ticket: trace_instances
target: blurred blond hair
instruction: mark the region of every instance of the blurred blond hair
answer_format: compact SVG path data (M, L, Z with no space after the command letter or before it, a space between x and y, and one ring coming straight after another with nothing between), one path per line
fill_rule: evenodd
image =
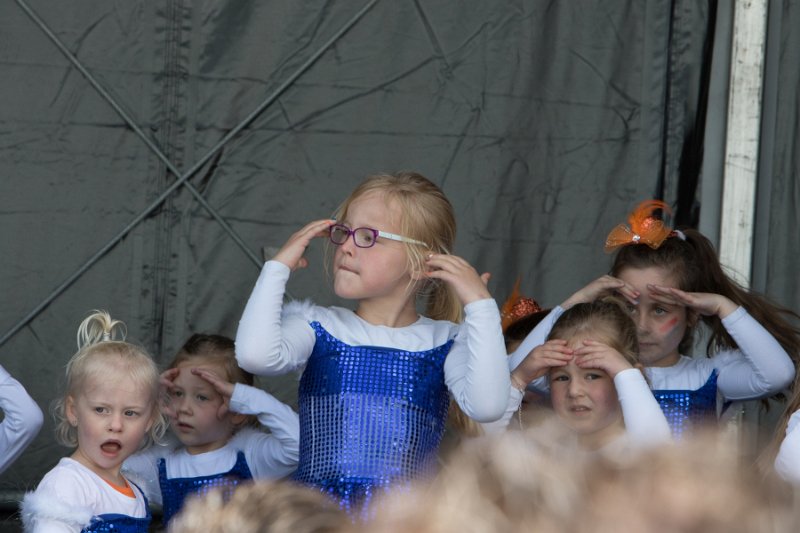
M227 501L222 490L212 491L202 496L191 497L181 511L170 523L169 533L259 533L263 532L280 533L341 533L351 530L352 523L346 513L332 500L316 489L286 481L257 481L238 486Z

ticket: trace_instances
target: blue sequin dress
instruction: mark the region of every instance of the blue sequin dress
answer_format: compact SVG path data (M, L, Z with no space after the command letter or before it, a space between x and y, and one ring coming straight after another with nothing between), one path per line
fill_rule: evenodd
M227 472L212 475L187 478L167 478L166 462L163 458L158 461L159 484L163 503L163 523L167 524L182 508L185 500L189 495L198 493L205 494L214 489L223 489L227 493L233 491L242 481L251 480L253 477L248 466L243 451L238 451L235 465Z
M299 465L294 477L298 481L318 487L339 501L344 509L354 513L368 505L375 494L399 483L431 474L435 469L436 454L442 437L450 397L444 381L444 363L453 340L430 350L415 352L372 346L351 346L334 337L317 322L312 322L317 340L302 377L299 390L299 411L301 428Z
M718 373L715 369L701 388L694 390L652 390L670 426L673 436L680 437L687 433L693 426L713 424L717 424L717 379Z

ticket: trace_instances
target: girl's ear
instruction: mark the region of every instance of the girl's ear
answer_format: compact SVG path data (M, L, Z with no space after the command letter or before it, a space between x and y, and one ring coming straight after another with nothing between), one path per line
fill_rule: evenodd
M248 419L248 415L243 414L239 413L229 412L232 416L231 417L231 421L234 426L238 427L244 424Z
M67 420L73 427L77 426L77 415L75 405L75 399L70 395L68 395L65 400L64 407L65 405L65 413Z

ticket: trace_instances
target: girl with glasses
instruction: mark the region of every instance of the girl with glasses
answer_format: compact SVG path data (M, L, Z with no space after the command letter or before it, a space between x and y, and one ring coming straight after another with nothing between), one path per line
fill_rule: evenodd
M299 390L300 460L294 479L319 488L338 500L343 509L357 513L368 505L374 494L433 472L451 395L467 416L483 423L501 418L511 389L498 308L485 286L489 275L480 276L467 261L449 254L455 240L455 222L452 206L439 188L420 174L406 173L372 176L356 188L335 213L335 219L315 220L294 234L264 267L244 311L236 337L237 358L241 367L256 374L280 374L303 367ZM339 297L356 301L354 310L295 302L283 306L284 288L291 272L309 265L303 254L314 238L328 238L336 247L332 262L333 290ZM426 317L417 313L418 300L427 307Z

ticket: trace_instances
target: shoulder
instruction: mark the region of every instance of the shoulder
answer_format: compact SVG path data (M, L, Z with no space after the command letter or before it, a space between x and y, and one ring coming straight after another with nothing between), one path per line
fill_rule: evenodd
M83 466L69 458L64 458L50 471L45 475L37 488L34 492L26 494L21 505L21 513L25 524L29 527L37 520L46 520L63 522L78 527L82 527L89 522L94 514L90 496L94 491L90 488L96 484L95 476Z
M42 479L37 488L37 492L42 491L57 491L66 493L83 492L83 488L88 485L96 485L96 475L75 460L68 458L62 458L57 465L46 474Z

